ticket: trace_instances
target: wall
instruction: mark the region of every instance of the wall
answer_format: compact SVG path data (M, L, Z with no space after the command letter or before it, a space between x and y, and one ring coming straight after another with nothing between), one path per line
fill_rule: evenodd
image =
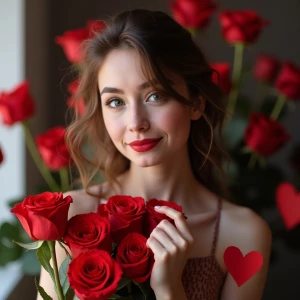
M0 37L1 43L0 54L0 64L1 68L0 77L0 91L11 89L17 84L24 79L24 0L0 0ZM7 206L8 201L25 195L25 150L22 130L21 126L5 127L0 121L0 145L4 154L4 161L0 168L0 223L13 217ZM0 299L3 299L20 277L20 265L15 263L0 269Z

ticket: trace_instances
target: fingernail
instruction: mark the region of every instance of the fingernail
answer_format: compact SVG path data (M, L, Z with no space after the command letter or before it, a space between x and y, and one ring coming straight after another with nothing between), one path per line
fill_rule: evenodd
M155 211L156 210L159 210L161 206L154 206Z

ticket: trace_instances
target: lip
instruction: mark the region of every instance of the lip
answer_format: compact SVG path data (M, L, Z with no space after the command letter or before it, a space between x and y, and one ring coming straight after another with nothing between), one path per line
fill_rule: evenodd
M156 146L160 141L163 138L158 138L160 139L146 139L147 142L144 141L146 140L136 141L134 142L129 144L129 145L134 151L139 152L145 152L150 150ZM137 142L139 143L136 143Z
M128 144L131 146L139 146L149 144L151 144L155 142L157 142L162 138L157 138L159 139L149 139L137 140L130 143Z

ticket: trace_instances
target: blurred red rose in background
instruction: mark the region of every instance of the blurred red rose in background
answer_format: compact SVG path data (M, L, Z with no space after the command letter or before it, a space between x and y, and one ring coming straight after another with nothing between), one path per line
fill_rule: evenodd
M35 110L35 104L29 90L29 81L25 81L20 83L16 88L9 92L2 92L0 95L0 113L2 116L3 123L9 126L13 125L17 122L24 121L29 118L34 114Z
M71 96L67 101L67 105L75 110L78 109L78 112L79 116L83 115L83 114L85 110L85 105L83 99L81 98L76 101L76 99L75 99L79 84L79 80L77 79L68 84L68 86L67 88Z
M231 78L230 73L230 64L225 62L223 63L211 63L210 66L217 72L213 72L212 77L213 82L214 82L221 87L220 88L224 91L225 94L229 94L230 90L232 86Z
M267 82L269 83L273 82L278 73L280 66L280 62L276 59L275 58L265 54L260 54L256 59L256 60L253 71L255 78L259 81Z
M275 86L281 94L282 94L289 98L294 99L300 100L300 68L294 64L290 62L287 62L283 64L282 69L281 69L275 82Z
M37 147L47 167L51 170L58 170L62 168L68 167L71 160L69 151L66 145L65 140L65 133L66 131L64 127L60 126L56 126L44 133L37 136L36 141Z
M224 11L220 13L219 18L221 26L221 29L223 37L228 43L253 43L258 37L261 32L262 28L268 24L268 22L262 19L256 12L249 10L244 10L242 11Z
M208 26L211 17L216 8L216 4L210 0L177 0L170 4L170 7L173 13L173 17L178 23L184 27L189 28L195 28L202 29Z
M72 63L79 63L82 61L84 48L83 42L88 39L93 37L95 31L99 31L105 27L103 21L93 21L91 20L87 22L87 26L84 28L66 31L60 36L55 37L55 42L60 45L63 49L66 57Z
M248 126L245 131L244 139L246 144L250 148L254 151L264 156L270 156L286 143L290 138L290 137L286 132L282 124L275 120L274 120L263 114L252 113L250 116L250 121Z

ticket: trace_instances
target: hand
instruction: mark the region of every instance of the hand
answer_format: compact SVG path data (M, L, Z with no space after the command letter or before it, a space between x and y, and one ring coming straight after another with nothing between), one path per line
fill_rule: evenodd
M146 244L153 252L155 261L150 278L150 284L155 293L155 294L174 293L178 287L182 285L181 280L181 276L187 260L188 258L188 251L194 243L194 239L189 230L185 219L182 213L167 206L161 206L157 211L166 215L174 220L175 226L167 220L162 220L152 232Z

